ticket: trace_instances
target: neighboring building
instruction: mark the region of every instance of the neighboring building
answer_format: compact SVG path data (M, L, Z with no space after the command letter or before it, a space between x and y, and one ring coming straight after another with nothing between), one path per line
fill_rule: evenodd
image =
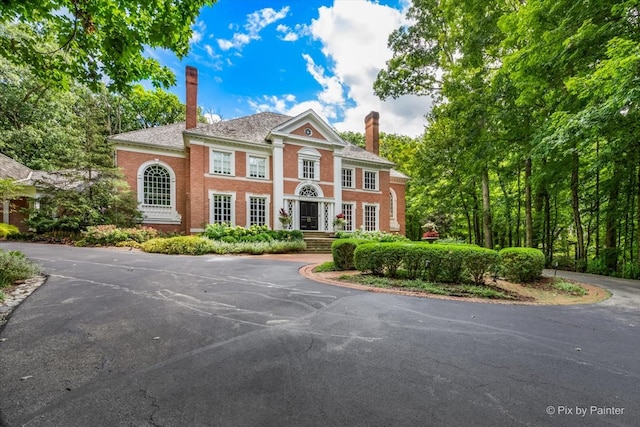
M22 232L26 232L28 228L26 223L27 215L26 210L30 207L30 202L36 195L36 188L33 181L35 171L8 157L0 153L0 179L10 179L20 186L20 191L13 200L4 199L0 200L0 222L10 224L16 226Z
M393 163L378 156L378 113L373 112L366 117L366 150L346 142L311 109L295 117L267 112L211 124L197 123L197 69L187 66L187 109L186 122L135 131L111 136L116 152L116 164L122 169L131 188L136 191L145 224L162 230L194 233L202 231L207 223L228 223L241 226L266 225L274 229L283 229L278 216L282 208L293 220L287 228L309 231L333 231L333 219L341 212L347 221L346 230L360 228L405 234L405 187L408 177L392 169Z

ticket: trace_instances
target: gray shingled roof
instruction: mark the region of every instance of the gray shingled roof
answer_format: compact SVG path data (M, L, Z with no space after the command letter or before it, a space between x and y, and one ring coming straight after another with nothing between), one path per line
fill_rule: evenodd
M180 122L174 124L145 129L114 135L110 139L117 142L125 142L152 146L165 149L184 150L183 133L190 135L217 138L262 144L266 144L265 137L275 128L294 118L286 115L269 112L262 112L253 115L210 124L198 123L196 128L185 130L185 122ZM342 152L345 159L352 159L358 161L365 161L392 166L393 163L348 142Z
M27 179L33 171L29 168L16 161L5 155L0 153L0 179L12 179L18 181Z
M347 143L347 146L342 150L343 158L347 159L351 159L359 161L365 161L372 162L380 164L393 165L393 163L366 150L358 146L354 145L350 143Z
M190 129L186 132L190 134L228 139L258 143L266 143L265 138L271 130L293 118L289 116L276 113L266 112L256 114L231 120L218 122L194 129Z
M173 124L138 130L115 135L109 138L117 142L126 142L138 144L154 146L155 147L176 150L184 150L183 133L185 129L185 122L179 122ZM208 126L199 122L198 127L203 126Z

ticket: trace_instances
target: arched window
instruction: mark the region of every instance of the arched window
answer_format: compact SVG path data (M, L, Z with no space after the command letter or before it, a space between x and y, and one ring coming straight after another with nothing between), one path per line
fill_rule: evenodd
M171 178L168 170L164 167L160 165L151 165L144 170L143 179L143 202L145 205L156 206L171 206Z
M169 165L158 159L142 163L138 169L137 182L137 196L139 204L139 208L143 215L143 223L168 224L181 224L181 215L177 212L176 197L176 179L175 174Z
M299 195L303 197L318 197L318 193L314 187L308 185L301 188L300 191Z

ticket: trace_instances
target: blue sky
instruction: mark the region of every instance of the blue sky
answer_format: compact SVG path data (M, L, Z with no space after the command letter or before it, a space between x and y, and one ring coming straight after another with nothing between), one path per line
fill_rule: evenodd
M184 66L189 65L197 67L199 72L198 104L208 113L230 119L263 111L271 111L294 115L311 108L339 131L364 131L364 118L369 111L380 111L380 131L416 136L422 133L425 123L424 114L428 112L432 101L426 97L407 96L382 102L374 95L372 86L378 72L392 55L386 45L390 32L406 23L404 10L408 0L382 0L375 2L364 0L244 1L220 0L213 7L203 8L194 26L190 54L180 62L171 52L156 51L148 53L175 72L179 84L171 89L184 103Z

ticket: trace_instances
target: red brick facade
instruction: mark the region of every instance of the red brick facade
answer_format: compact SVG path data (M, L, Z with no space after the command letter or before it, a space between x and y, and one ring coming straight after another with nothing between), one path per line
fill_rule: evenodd
M265 132L265 139L254 144L241 140L236 142L208 136L199 127L181 135L182 141L174 142L170 150L147 141L136 141L136 134L129 140L126 133L116 137L117 164L123 171L129 184L136 192L146 218L144 223L162 230L189 233L200 232L208 223L222 221L238 225L265 224L274 229L282 228L277 214L281 208L293 216L292 229L334 231L333 221L338 213L344 213L349 219L348 230L363 228L405 234L405 183L408 178L391 170L392 164L374 154L345 143L311 111L294 118L282 118L283 124ZM165 205L163 213L147 213L144 192L152 185L163 185L172 192L170 208ZM151 166L164 168L170 172L171 184L145 184L145 169ZM239 120L258 120L258 115Z

